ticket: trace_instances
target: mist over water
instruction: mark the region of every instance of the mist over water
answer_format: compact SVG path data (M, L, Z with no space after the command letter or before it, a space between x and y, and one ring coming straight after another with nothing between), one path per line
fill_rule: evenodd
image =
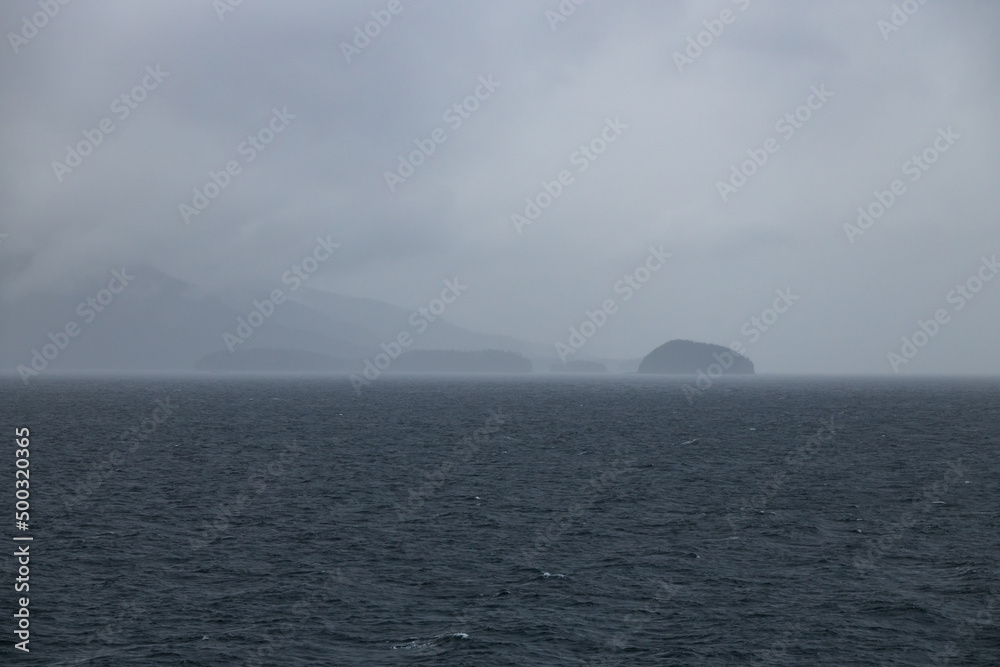
M66 371L264 370L259 350L291 351L279 370L296 372L307 366L354 373L402 336L408 350L513 351L530 359L536 372L570 360L601 363L611 372L632 372L646 353L673 339L742 347L760 372L777 374L900 375L997 375L997 251L993 175L997 150L998 48L991 31L1000 10L993 2L803 3L727 0L711 8L695 2L554 2L533 6L448 1L425 7L406 2L261 4L180 0L135 6L13 3L0 8L6 53L0 60L4 137L0 250L0 372L21 375Z

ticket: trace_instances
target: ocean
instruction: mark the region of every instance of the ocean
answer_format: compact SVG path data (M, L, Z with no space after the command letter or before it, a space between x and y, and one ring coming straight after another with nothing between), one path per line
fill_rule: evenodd
M15 511L15 429L30 429L30 519L21 531L9 514L8 553L30 544L30 592L15 593L16 557L4 558L5 665L999 665L1000 657L1000 384L997 380L748 378L721 381L692 393L683 380L642 377L382 378L357 394L345 377L40 379L26 387L14 379L0 384L0 423L9 438L1 466L9 511ZM30 653L14 648L20 596L30 597Z

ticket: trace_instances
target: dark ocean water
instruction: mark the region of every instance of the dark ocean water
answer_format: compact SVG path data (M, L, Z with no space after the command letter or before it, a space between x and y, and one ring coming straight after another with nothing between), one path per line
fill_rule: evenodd
M996 381L754 380L718 382L689 403L679 381L634 378L380 380L358 397L345 379L139 380L56 380L0 384L0 422L9 442L0 469L13 490L15 426L31 428L31 528L20 534L10 520L5 536L31 535L31 654L14 651L15 561L5 557L3 665L1000 665L1000 384ZM14 493L2 494L13 515Z

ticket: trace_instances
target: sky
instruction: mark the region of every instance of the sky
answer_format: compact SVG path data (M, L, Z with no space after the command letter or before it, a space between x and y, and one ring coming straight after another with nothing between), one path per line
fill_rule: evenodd
M570 340L571 328L596 322L584 348L591 357L636 358L672 338L741 345L760 371L781 374L1000 374L1000 300L997 166L1000 108L1000 5L991 1L697 2L506 2L193 0L72 2L18 0L0 4L0 148L0 300L68 290L125 265L145 264L211 291L280 287L282 273L311 254L319 237L340 244L336 257L310 277L310 286L413 308L430 303L447 279L469 285L444 316L462 327L552 345Z

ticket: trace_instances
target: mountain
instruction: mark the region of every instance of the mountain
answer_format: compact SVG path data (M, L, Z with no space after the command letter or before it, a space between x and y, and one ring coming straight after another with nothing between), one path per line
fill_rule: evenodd
M471 351L495 349L516 352L530 358L547 358L555 355L551 346L523 341L509 336L486 334L471 331L439 318L432 322L426 320L418 311L405 309L372 299L351 297L306 287L293 294L294 300L316 311L354 323L373 333L380 343L395 340L402 331L412 335L414 349L460 350Z
M638 373L651 374L695 375L703 373L715 378L720 375L754 375L754 364L746 357L722 346L686 340L672 340L656 348L643 358L638 369Z
M99 280L82 282L63 292L38 292L15 299L0 299L0 373L20 373L30 379L44 372L77 371L135 372L140 371L189 371L201 368L228 369L276 369L286 360L290 371L301 368L304 353L314 354L322 367L338 367L350 360L352 371L363 367L363 362L381 352L380 344L395 340L402 331L412 333L413 349L440 348L468 351L490 349L507 350L535 358L552 356L548 347L503 336L487 335L461 328L439 318L418 331L411 320L414 312L371 299L362 299L306 288L285 292L286 299L279 304L269 301L270 290L245 289L217 295L148 266L115 268ZM253 350L271 350L250 355L239 354ZM235 356L230 361L215 353Z
M125 280L112 279L113 294L106 282L83 285L72 294L34 294L16 301L0 302L0 369L8 372L35 362L33 370L112 371L193 371L198 360L213 352L259 348L293 349L358 359L377 348L377 339L370 333L365 337L352 330L348 336L322 316L288 300L278 307L255 328L246 323L245 338L239 335L241 318L246 321L255 309L251 301L240 311L228 305L219 297L147 266L117 270ZM229 346L224 335L231 335Z

